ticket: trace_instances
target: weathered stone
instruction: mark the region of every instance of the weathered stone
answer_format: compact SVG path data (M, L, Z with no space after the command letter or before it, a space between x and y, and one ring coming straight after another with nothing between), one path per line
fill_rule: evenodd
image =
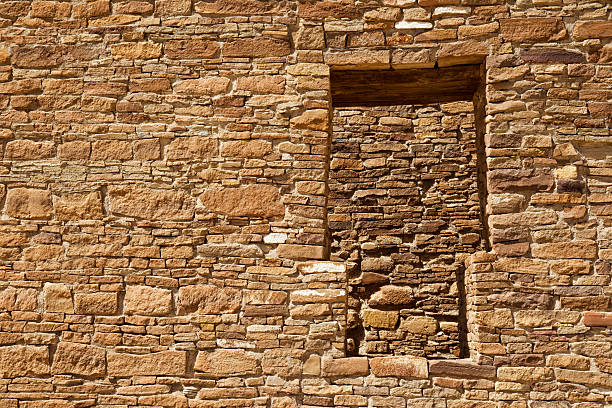
M232 40L225 43L223 47L222 54L228 57L280 57L288 55L291 53L291 49L290 45L287 41L268 37L255 37L257 38L240 39Z
M386 50L352 50L350 51L343 51L329 52L325 54L325 63L337 69L386 69L390 67L391 61L390 51Z
M324 131L328 130L329 124L329 113L327 110L319 109L312 110L308 110L303 113L299 116L292 118L290 122L292 127L298 129L302 129L319 130Z
M399 311L384 311L373 309L367 309L363 311L363 321L364 325L373 327L377 328L381 328L394 329L397 323L399 316Z
M167 146L166 155L167 160L172 160L176 161L205 159L210 158L217 154L218 150L218 144L217 140L210 137L183 137L175 139Z
M517 308L540 308L544 309L551 306L553 298L551 295L541 294L533 294L518 292L504 292L506 293L492 294L487 297L489 303L494 306L504 308L510 307Z
M231 82L227 77L208 77L206 78L194 79L190 79L177 82L173 86L174 91L178 93L194 95L217 95L226 93L229 89Z
M106 370L106 353L104 349L83 344L66 342L63 341L58 344L51 369L52 374L72 374L90 377L104 377Z
M50 191L45 190L22 188L8 189L6 197L5 213L11 217L17 218L34 219L47 219L52 216L53 210L51 195Z
M497 328L514 328L514 321L512 313L509 309L495 309L497 310L487 311L475 312L474 317L474 322L477 324Z
M103 218L101 196L99 192L92 192L88 193L77 193L61 196L53 196L53 203L56 218L60 220L76 220L99 219Z
M75 305L75 311L77 314L96 315L113 315L117 313L118 309L118 301L116 293L78 293L74 295Z
M161 57L162 53L162 45L148 42L136 42L134 43L124 43L114 44L109 47L113 58L118 59L153 59Z
M496 375L496 370L495 366L475 364L473 362L464 360L439 360L429 362L429 372L433 375L448 376L464 378L482 378L493 379Z
M272 152L273 148L270 142L262 140L250 140L248 141L230 141L222 143L221 152L222 156L234 158L261 158Z
M0 83L0 94L18 95L34 93L41 91L41 83L40 79L23 79L21 80L16 80L4 83Z
M57 66L65 62L82 61L91 60L97 58L100 52L98 48L91 46L86 46L76 45L74 46L61 44L61 45L19 46L12 55L12 61L15 66L28 69L37 68L48 68Z
M405 69L428 68L432 68L435 64L435 54L429 49L414 50L412 49L395 49L392 51L391 62L391 66L395 69Z
M438 65L441 67L456 65L471 64L481 63L489 53L487 44L473 40L466 41L451 43L446 43L442 45L437 54Z
M170 290L145 286L127 286L124 302L124 314L131 314L161 316L166 315L170 313L172 309L172 293Z
M74 307L70 288L66 284L50 283L45 283L44 288L44 307L46 312L66 313L70 314L74 314Z
M216 0L212 1L201 1L195 4L195 11L201 14L228 15L258 15L283 14L287 9L287 5L285 1L278 1L274 2L258 0Z
M263 257L263 251L256 245L226 244L205 244L197 247L197 251L200 256L209 257Z
M189 15L191 12L192 0L155 0L155 15L164 17L169 16L176 16Z
M298 15L302 18L314 20L323 20L329 18L340 19L344 18L353 19L359 16L359 10L355 5L343 2L327 1L300 1L298 8Z
M295 305L291 307L290 314L292 318L299 319L311 319L318 318L322 316L331 315L331 307L327 304L307 304L303 305Z
M368 358L364 357L346 357L348 358L325 359L323 360L322 369L322 374L327 377L336 377L340 376L344 377L349 376L360 376L369 374L369 369Z
M294 291L290 294L291 302L295 304L318 303L330 303L343 302L346 298L346 294L345 290L337 289L307 289Z
M45 376L50 373L49 358L49 349L45 346L40 347L27 345L11 345L13 346L0 347L0 378L11 378L31 376Z
M492 170L488 172L488 187L490 192L497 193L524 191L550 191L554 186L554 179L552 175L549 171L543 169L521 170L510 169L506 170Z
M266 185L251 185L246 187L236 188L230 188L217 191L209 190L200 195L200 200L205 207L210 211L237 217L262 217L267 218L272 217L283 216L285 212L285 208L283 204L277 187Z
M612 313L588 312L584 312L584 324L587 326L612 326Z
M387 377L420 378L427 378L429 373L427 361L425 358L406 356L391 356L387 357L377 357L370 360L371 373L378 377Z
M0 292L0 309L7 311L34 311L37 306L37 297L38 293L35 289L29 288L20 288L8 287Z
M526 62L539 63L561 63L565 64L574 63L582 63L586 61L585 56L581 53L561 48L531 48L530 50L521 50L521 59Z
M259 366L257 358L250 354L242 350L218 349L214 351L200 351L195 362L194 369L202 375L209 377L228 377L250 375L258 374Z
M7 143L5 153L5 158L16 160L38 160L52 157L55 153L55 147L54 143L50 141L42 142L36 142L29 140L12 140Z
M177 308L179 314L186 314L196 312L202 314L212 314L231 313L239 310L241 303L241 294L240 290L229 287L217 287L209 285L195 285L191 286L185 286L180 288L178 294Z
M573 35L574 39L578 41L591 38L608 38L612 37L612 21L579 21L574 24Z
M164 53L168 58L175 59L197 59L204 58L202 59L213 58L218 54L220 47L217 42L206 40L199 40L191 39L189 40L169 40L164 43Z
M503 381L511 381L523 383L530 383L550 380L554 378L554 373L551 368L537 367L499 367L497 371L497 379Z
M91 150L91 160L106 161L115 161L132 160L132 149L130 143L126 141L112 140L101 140L93 142ZM94 111L102 111L105 109L99 106ZM114 100L111 101L114 105ZM110 99L109 97L104 99Z
M514 18L512 19L502 19L500 22L500 30L502 38L508 41L519 42L539 42L544 41L559 40L567 34L563 22L558 18Z
M110 209L113 214L152 220L188 220L193 218L195 207L195 199L187 194L185 191L175 190L156 190L143 187L127 186L109 186L108 190L110 201Z
M414 298L413 291L410 287L387 285L380 288L370 299L370 305L374 307L389 306L401 306L413 304Z
M150 376L154 375L181 376L185 376L187 369L187 355L185 351L164 351L162 352L140 355L110 352L107 357L108 361L108 375L112 377L129 377L141 375Z
M532 249L532 253L534 257L546 259L557 259L574 258L591 259L597 257L597 244L593 241L584 240L584 241L563 242L557 243L533 244Z
M299 377L302 372L302 365L301 358L303 355L303 351L299 350L283 349L269 349L264 351L261 363L262 371L264 374L275 375L286 378L287 377Z
M151 14L154 10L154 6L146 1L123 1L115 5L115 12L121 14L139 14L146 15Z
M492 68L487 71L487 83L495 83L507 81L515 81L521 79L530 72L530 67L526 65L521 65L517 67L510 67Z
M400 328L403 330L405 330L410 333L428 335L432 335L437 333L438 329L438 321L432 317L424 316L409 316L401 321Z

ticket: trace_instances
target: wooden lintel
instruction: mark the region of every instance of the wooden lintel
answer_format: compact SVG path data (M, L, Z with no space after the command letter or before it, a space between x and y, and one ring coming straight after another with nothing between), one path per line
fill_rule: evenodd
M480 65L464 65L442 68L399 70L365 70L331 71L331 82L332 102L334 107L367 106L409 105L417 105L458 101L465 100L471 100L480 82Z

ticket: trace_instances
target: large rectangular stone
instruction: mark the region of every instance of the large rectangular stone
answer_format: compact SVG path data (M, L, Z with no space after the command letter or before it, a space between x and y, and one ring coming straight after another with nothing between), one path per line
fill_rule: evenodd
M140 375L147 375L145 376L158 375L185 376L187 368L187 356L185 351L164 351L162 352L140 355L129 354L125 353L116 353L112 352L108 354L108 375L112 377L128 377Z

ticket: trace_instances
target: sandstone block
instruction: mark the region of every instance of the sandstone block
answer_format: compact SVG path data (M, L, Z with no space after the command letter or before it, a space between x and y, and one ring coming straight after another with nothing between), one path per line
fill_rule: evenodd
M54 143L50 141L36 142L29 140L12 140L7 143L5 151L5 158L16 160L37 160L49 158L55 155L55 147Z
M346 295L345 290L337 289L305 289L303 290L297 290L292 292L290 296L291 298L291 302L295 304L318 303L333 303L345 301Z
M363 322L365 326L369 326L377 328L381 328L394 329L397 323L399 316L399 311L385 311L373 309L367 309L363 311Z
M437 320L431 317L425 316L409 316L401 322L400 328L414 334L431 335L437 333L438 329L438 324Z
M187 355L185 351L163 351L161 352L139 355L109 352L108 357L108 375L112 377L130 377L140 375L144 375L149 376L154 375L185 376L187 369Z
M113 315L117 313L118 309L118 301L116 293L78 293L74 295L75 303L75 310L77 314L96 315Z
M324 377L353 376L364 376L369 374L369 366L367 357L346 357L348 358L325 359L323 360L322 369L322 373Z
M330 1L319 1L315 2L299 2L298 15L302 18L313 20L323 20L329 18L340 19L344 18L353 19L360 15L359 9L354 4Z
M132 160L132 149L130 143L126 141L110 140L99 140L92 143L91 160L104 161L113 161Z
M188 40L170 40L164 43L164 52L167 57L173 59L200 59L213 58L218 54L220 47L218 43L213 41L192 39Z
M312 110L307 110L302 114L291 119L290 122L292 128L301 129L317 130L324 131L328 130L329 124L329 111L322 109L314 109Z
M507 170L492 170L488 172L488 187L490 192L497 193L524 191L550 191L554 186L554 178L549 170L541 169L521 170L509 169Z
M390 67L391 61L390 50L352 50L350 51L338 51L326 53L324 58L325 63L337 69L385 69Z
M287 9L287 4L283 1L274 2L259 0L216 0L212 1L203 1L196 3L195 8L196 12L203 14L226 15L250 15L283 14Z
M184 286L179 289L177 306L179 314L187 314L196 312L202 314L212 314L231 313L239 310L241 303L241 291L237 289L229 287L217 287L209 285L194 285L192 286Z
M196 359L194 369L207 377L227 377L249 375L257 374L259 370L259 363L256 357L242 350L224 349L218 349L214 351L199 351Z
M114 11L119 14L137 14L148 15L152 13L154 9L153 5L146 1L131 1L123 1L117 4Z
M172 293L170 290L145 286L127 286L124 302L124 314L130 314L160 316L166 315L170 313L172 309Z
M475 312L474 321L477 324L497 328L514 328L514 321L512 313L509 309L496 309L498 310L487 311Z
M266 37L255 37L257 38L240 39L232 40L225 43L223 47L222 54L227 57L280 57L288 55L291 53L291 49L290 45L287 41L279 39Z
M53 209L51 195L50 191L44 190L24 188L17 188L13 189L9 189L6 198L5 213L11 217L15 218L34 219L47 219L52 217Z
M113 214L146 219L151 220L188 220L193 218L195 207L195 199L186 192L179 190L157 190L141 187L123 185L125 186L109 186L108 190L110 201L110 209Z
M312 319L323 316L331 315L331 307L327 304L306 304L304 305L295 305L291 307L290 312L291 317L295 319Z
M574 24L573 35L574 39L580 41L585 39L594 38L608 38L612 37L612 21L579 21Z
M90 377L104 377L106 370L106 351L101 348L83 344L66 342L59 342L51 368L52 374L72 374Z
M585 312L583 321L586 326L612 326L612 313L594 312Z
M99 17L110 13L110 4L109 0L98 0L83 4L76 4L74 5L72 14L74 18L86 18Z
M554 373L551 368L537 367L499 367L497 370L497 374L498 380L505 381L513 381L523 383L529 383L550 380L554 378Z
M134 79L130 80L129 88L130 92L152 92L157 93L159 92L170 91L171 89L170 81L166 78L145 78L141 79Z
M164 17L171 16L178 16L189 15L191 12L192 0L155 0L155 15Z
M284 378L291 377L300 377L302 370L302 365L301 358L304 352L300 350L284 349L269 349L264 351L263 357L261 361L262 373L272 375L277 375Z
M475 364L470 361L460 360L440 360L436 361L434 360L429 362L429 370L430 374L435 375L457 377L483 378L492 379L496 377L496 370L495 366Z
M181 94L200 95L214 95L223 94L229 91L232 82L227 78L223 77L207 77L209 78L190 79L177 82L173 86L174 91Z
M272 145L270 142L262 140L251 140L247 141L232 141L224 142L221 147L221 155L225 157L236 158L261 158L272 152Z
M546 362L548 367L556 367L569 369L580 370L588 370L590 366L590 361L586 358L581 356L573 355L552 355L548 356Z
M101 196L99 192L92 192L88 193L77 193L53 197L53 202L56 218L60 220L76 220L99 219L103 218L102 205Z
M16 95L20 95L32 93L36 92L41 90L41 83L40 79L24 79L20 80L16 80L8 82L0 83L0 94Z
M371 373L378 377L387 377L420 378L427 378L429 374L427 360L424 358L408 356L391 356L387 357L377 357L370 360Z
M34 1L31 6L30 15L31 17L48 18L53 18L70 17L70 12L71 6L69 3L53 1Z
M133 145L134 158L137 160L156 160L160 158L161 152L160 144L158 139L140 139L142 140L135 141Z
M473 40L464 41L442 44L437 54L438 64L441 67L445 67L454 65L471 64L476 64L482 62L489 53L487 44L486 43Z
M8 287L0 292L0 309L7 311L34 311L37 306L37 297L38 293L35 289L29 288L22 288Z
M70 314L74 314L74 307L70 288L66 284L50 283L45 283L44 288L44 307L46 312L66 313Z
M206 191L199 196L200 200L205 207L210 211L236 217L261 217L265 218L274 217L279 217L285 215L285 207L283 204L277 187L268 185L249 185L249 186L237 188L229 188L221 190L212 190Z
M435 64L435 53L428 49L417 50L407 49L395 49L392 51L391 62L392 68L399 69L432 68Z
M504 19L500 21L500 30L502 38L507 41L518 42L536 42L560 40L566 35L565 27L562 21L558 18L514 18L512 19Z
M0 347L0 378L12 378L30 376L45 376L50 373L49 358L49 351L47 346L35 346L11 345L13 346Z
M258 75L254 76L242 77L238 78L236 86L237 90L244 90L253 92L255 94L283 94L285 89L285 78L282 76Z
M259 305L266 304L270 305L279 304L285 304L288 297L287 292L283 291L259 290L247 290L243 292L244 303L248 305Z
M81 141L75 141L63 143L58 146L58 158L62 160L66 160L70 161L75 160L86 160L90 157L91 146L89 142Z
M24 233L0 233L0 247L13 247L26 246L30 241L28 235ZM0 202L3 197L0 196Z
M533 48L531 49L521 51L521 59L526 62L539 63L560 63L565 64L586 62L585 56L581 53L561 48Z
M109 47L113 58L118 59L153 59L161 57L162 53L162 45L148 42L136 42L132 43L124 43L114 44Z
M585 240L581 241L537 244L532 244L532 256L545 259L563 259L567 258L588 259L592 259L597 257L597 245L595 241Z
M387 285L382 287L375 293L371 296L369 304L374 307L389 306L400 306L412 304L414 299L413 290L409 287Z
M207 257L263 257L263 252L258 245L227 244L205 244L197 247L197 251L200 256Z
M167 160L181 161L186 160L195 160L211 158L217 154L217 140L210 137L183 137L175 139L167 146L166 155Z

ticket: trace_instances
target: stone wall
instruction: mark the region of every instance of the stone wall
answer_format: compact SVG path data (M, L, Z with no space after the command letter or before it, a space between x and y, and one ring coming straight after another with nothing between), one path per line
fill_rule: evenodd
M609 408L612 404L612 270L612 168L610 130L612 75L612 14L607 1L405 0L338 1L282 0L157 0L23 1L0 1L0 406L13 408L106 407L251 407L552 408ZM483 64L483 85L476 96L476 144L481 143L486 183L479 186L491 249L466 256L465 285L468 359L432 360L416 356L347 357L347 286L351 264L333 261L328 210L332 115L330 69L429 69L463 64Z
M334 109L329 185L328 222L331 235L332 260L346 262L349 282L348 305L349 353L362 355L405 354L435 358L466 357L464 261L469 254L483 248L477 175L477 158L474 104L470 101L427 106L359 107Z

